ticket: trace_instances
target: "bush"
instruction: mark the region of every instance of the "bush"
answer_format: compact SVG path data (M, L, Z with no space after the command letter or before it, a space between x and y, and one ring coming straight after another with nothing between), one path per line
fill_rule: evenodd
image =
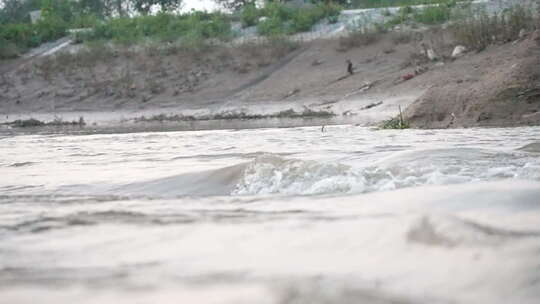
M381 129L409 129L410 125L405 121L403 119L400 115L395 117L391 118L382 122L380 126Z
M55 16L50 16L43 19L36 25L28 24L7 24L0 27L0 38L3 56L1 57L16 57L19 52L29 48L38 46L42 43L57 39L64 36L66 34L67 24L61 19Z
M466 46L471 49L482 50L491 44L499 42L508 42L518 38L521 29L531 30L535 28L538 16L535 18L533 11L520 6L517 6L495 15L489 15L486 11L476 12L469 11L451 26L451 32L458 43Z
M279 3L270 3L264 9L260 10L260 16L266 16L268 19L258 24L258 30L259 34L268 36L269 35L291 34L309 31L316 23L325 18L334 23L338 21L339 15L343 7L332 3L328 4L320 4L310 8L298 9L291 8Z
M410 128L410 124L404 119L401 109L401 107L399 107L399 114L396 116L382 122L380 126L381 129L408 129Z
M313 10L314 11L299 11L295 13L292 17L292 21L288 32L292 33L303 32L310 31L314 24L315 24L320 20L323 13L325 13L321 11L317 11Z
M18 48L14 43L10 42L7 41L0 38L0 60L8 59L12 59L18 57L20 52Z
M53 15L42 19L36 24L35 28L41 41L41 42L45 42L55 40L60 38L66 35L66 33L68 26L61 18Z
M418 11L413 14L414 21L425 24L438 24L446 22L450 19L451 7L441 4L442 5L427 7Z
M258 22L258 19L260 16L259 10L254 6L256 5L248 5L243 8L241 15L241 22L243 27L255 26Z
M262 16L265 16L271 18L276 18L280 20L285 21L292 19L292 17L297 9L290 8L280 3L275 2L271 2L266 5L261 11L262 11Z
M163 41L173 41L178 40L187 41L191 41L203 39L217 39L226 40L230 38L232 33L230 21L226 15L218 13L206 13L197 12L183 15L174 15L163 13L158 14L154 16L143 16L131 18L125 17L112 19L107 22L99 23L94 26L92 34L86 35L85 39L90 40L111 39L117 43L126 44L132 44L147 38L151 38Z
M82 15L74 18L72 22L70 24L70 28L91 28L97 25L100 21L95 15Z
M283 23L280 19L276 17L272 17L265 20L261 22L257 25L257 29L258 33L262 35L269 36L284 35L286 31Z
M387 21L386 25L391 27L396 25L401 24L407 21L414 21L416 22L430 25L443 23L449 20L451 16L452 8L456 6L456 0L440 0L435 3L430 3L434 6L430 6L420 9L416 9L416 10L409 6L405 6L400 8L397 15L388 21Z
M366 46L374 43L378 41L381 35L381 34L385 32L384 27L379 25L375 25L374 27L369 27L365 26L359 27L349 32L348 35L339 39L339 48L336 50L344 52L350 49L358 47Z
M25 47L25 48L34 46L32 42L33 41L32 37L35 36L34 28L28 24L7 24L0 27L0 38L8 43L12 43L16 45L21 47Z
M399 9L396 15L392 18L386 22L385 26L390 27L397 26L395 25L401 24L410 19L410 15L415 12L414 11L410 6L406 6Z
M352 0L350 6L356 8L374 8L397 7L412 6L414 5L439 4L448 2L448 0ZM470 0L463 0L468 1Z

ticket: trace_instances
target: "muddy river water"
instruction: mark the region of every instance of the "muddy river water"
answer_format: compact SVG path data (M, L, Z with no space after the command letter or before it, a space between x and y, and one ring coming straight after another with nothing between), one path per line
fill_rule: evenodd
M540 141L540 128L425 130L386 131L345 125L325 127L311 127L100 134L47 133L43 134L3 134L0 139L0 303L399 303L540 303L540 150L534 143Z

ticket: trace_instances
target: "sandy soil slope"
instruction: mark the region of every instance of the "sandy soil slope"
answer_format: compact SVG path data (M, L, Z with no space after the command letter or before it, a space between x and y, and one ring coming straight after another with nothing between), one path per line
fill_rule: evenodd
M427 92L408 108L406 113L413 126L435 128L481 126L501 126L534 125L540 124L540 31L537 31L518 41L500 46L494 46L485 51L478 54L471 54L434 73L433 77L433 84Z
M397 114L401 106L414 127L452 127L482 125L507 125L540 124L538 69L539 53L537 39L538 33L532 33L520 41L492 47L478 54L472 53L455 60L449 58L453 48L452 40L438 30L408 34L388 33L378 38L376 42L356 47L346 47L340 39L314 41L293 49L287 44L258 46L248 45L234 49L217 47L196 53L172 48L164 50L149 47L138 49L95 49L75 55L64 54L4 65L0 79L0 112L4 121L39 115L80 116L111 119L120 117L124 120L160 114L172 115L179 114L193 116L236 112L266 114L289 110L326 111L350 117L354 123L373 124ZM423 42L432 47L443 57L439 62L430 62L420 55ZM355 64L355 74L347 77L346 62L348 58ZM412 75L419 69L423 72L404 82L403 76Z

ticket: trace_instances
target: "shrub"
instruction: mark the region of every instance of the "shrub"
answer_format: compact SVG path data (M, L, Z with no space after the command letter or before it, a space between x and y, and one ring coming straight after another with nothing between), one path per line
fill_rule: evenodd
M328 21L330 24L334 24L338 22L339 20L339 16L331 16L327 17Z
M16 57L19 52L29 48L38 46L42 43L60 38L66 34L67 25L63 20L58 17L52 15L42 19L37 25L27 24L5 24L0 27L0 38L3 56L1 57Z
M399 9L398 12L394 17L387 21L385 25L388 27L392 27L396 25L401 24L410 19L410 14L414 13L414 11L410 6L406 6Z
M384 27L377 25L372 27L363 26L353 30L348 33L348 35L339 39L339 46L338 51L347 51L350 49L358 47L365 46L375 43L380 38L380 34L384 32Z
M268 19L258 24L258 30L259 34L269 36L273 35L290 34L309 31L316 23L325 18L334 23L338 21L338 18L342 8L338 5L332 3L328 4L319 4L310 8L300 9L291 8L279 3L269 3L265 8L260 11L261 15L267 17Z
M402 113L401 106L399 106L399 114L396 116L382 122L380 126L381 129L406 129L410 128L410 124L405 120Z
M75 17L74 18L72 22L70 22L70 27L73 28L91 28L95 26L100 22L98 18L94 15L89 14L91 15L82 15Z
M398 6L400 7L417 5L436 4L445 3L449 0L351 0L351 7L360 8L375 8L394 7ZM468 1L470 0L463 0Z
M437 2L433 1L429 3L434 5L419 9L413 9L412 7L408 6L401 7L398 11L398 14L389 20L386 25L391 27L408 21L414 21L416 22L430 25L443 23L449 20L451 16L452 8L456 6L456 0L438 0Z
M299 10L292 16L292 20L289 31L290 33L305 32L311 30L314 24L321 19L321 15L325 13L322 11L314 11L316 10L310 11L306 10L306 11Z
M27 24L7 24L0 27L0 38L7 43L12 43L19 47L23 47L25 48L35 46L33 42L36 39L32 39L35 34L32 26Z
M259 34L267 36L272 36L281 35L285 34L286 31L283 23L280 19L276 17L272 17L261 22L257 25L257 29Z
M391 118L382 122L380 126L381 129L409 129L410 127L409 123L403 120L404 119L400 116L396 116L396 117Z
M427 24L438 24L446 22L450 19L451 8L450 6L441 4L437 6L432 6L424 8L413 13L413 17L415 21L420 23Z
M451 31L458 44L462 44L472 49L482 50L491 44L498 42L507 42L518 38L521 29L534 29L536 20L533 11L523 7L517 6L494 15L490 15L485 11L475 12L469 11L451 26Z
M203 38L216 38L224 40L230 38L232 33L231 29L230 22L225 15L221 14L214 14L211 19L207 21L202 23L203 27Z
M329 2L331 3L323 4L319 4L318 7L323 10L324 14L324 17L328 18L333 17L338 17L343 9L343 7L338 4L337 4L333 2Z
M12 59L18 57L20 52L18 48L14 43L10 42L7 41L0 38L0 60L7 59Z
M66 22L59 17L54 15L52 15L42 19L36 24L35 29L37 31L39 38L41 42L45 42L53 40L58 39L66 35L66 33L68 26Z
M162 13L152 16L143 16L131 18L125 17L112 19L107 22L99 23L94 26L92 34L87 36L86 40L112 39L115 42L128 45L139 41L146 38L152 38L164 41L174 41L176 40L189 41L204 39L218 39L225 40L230 38L232 33L230 21L226 15L218 13L206 13L196 12L183 15L174 15Z
M241 22L243 27L255 26L258 22L258 18L260 17L260 13L258 9L253 5L246 5L243 9L241 15Z
M292 19L292 17L297 9L290 8L280 3L275 2L271 2L266 5L261 11L262 11L262 15L271 18L276 18L280 20L284 21Z

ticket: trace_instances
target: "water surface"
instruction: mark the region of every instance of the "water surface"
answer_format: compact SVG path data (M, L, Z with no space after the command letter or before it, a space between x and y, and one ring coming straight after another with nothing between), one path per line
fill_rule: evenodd
M536 303L540 302L540 155L534 148L519 149L540 139L540 128L381 131L352 126L330 126L322 133L320 127L277 129L225 130L80 135L66 134L3 135L0 144L0 303L68 303Z

